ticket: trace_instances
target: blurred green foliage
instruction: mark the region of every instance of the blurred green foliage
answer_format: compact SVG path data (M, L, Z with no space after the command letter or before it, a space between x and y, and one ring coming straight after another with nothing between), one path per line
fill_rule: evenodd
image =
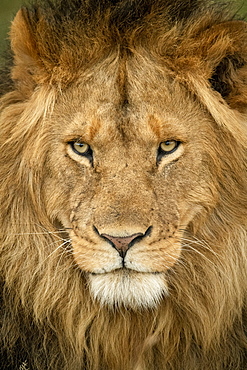
M10 25L11 20L13 19L14 15L23 2L23 0L0 0L0 48L3 48L5 41L8 36L7 35Z
M6 42L7 37L8 39L8 31L12 20L19 7L23 4L28 2L28 0L0 0L0 50L4 50L4 45ZM236 5L236 9L240 8L239 14L243 15L247 15L247 0L231 0L235 7L235 3Z

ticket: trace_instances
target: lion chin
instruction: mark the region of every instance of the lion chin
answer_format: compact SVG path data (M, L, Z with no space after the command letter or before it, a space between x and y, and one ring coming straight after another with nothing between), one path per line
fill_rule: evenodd
M127 308L137 309L144 308L151 308L156 306L164 296L168 294L168 289L166 283L165 278L163 273L144 273L129 271L126 268L113 272L102 274L89 274L89 285L92 296L102 304L111 307L119 307L123 306Z

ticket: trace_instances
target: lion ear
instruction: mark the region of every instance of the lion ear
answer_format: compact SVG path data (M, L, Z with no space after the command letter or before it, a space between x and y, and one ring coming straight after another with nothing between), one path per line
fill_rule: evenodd
M228 104L232 108L239 110L246 109L247 103L247 24L242 21L231 21L216 25L207 31L205 42L202 46L203 51L201 56L205 55L205 60L209 67L210 75L208 79L213 90L217 91Z
M21 8L13 20L10 32L11 47L14 55L14 66L12 70L12 79L23 89L25 88L27 92L33 91L36 85L42 83L47 79L49 70L42 55L41 42L40 44L38 35L40 31L38 28L43 23L38 10L32 13L25 8Z

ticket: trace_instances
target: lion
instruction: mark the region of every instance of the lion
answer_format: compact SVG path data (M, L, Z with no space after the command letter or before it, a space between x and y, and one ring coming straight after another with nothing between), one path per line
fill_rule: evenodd
M228 6L201 0L43 0L22 8L15 17L10 29L11 55L1 73L0 157L1 241L0 255L1 287L1 339L0 362L3 369L56 370L200 370L246 369L247 360L247 167L247 26Z

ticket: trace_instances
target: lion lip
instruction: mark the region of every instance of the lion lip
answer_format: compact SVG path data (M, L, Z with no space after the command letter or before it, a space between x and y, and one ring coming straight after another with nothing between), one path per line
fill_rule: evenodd
M111 271L93 272L88 272L92 275L105 275L117 273L121 272L122 273L127 275L131 275L133 273L137 273L141 275L144 274L157 275L162 274L165 272L157 271L137 271L139 270L123 267L121 268L115 269Z

